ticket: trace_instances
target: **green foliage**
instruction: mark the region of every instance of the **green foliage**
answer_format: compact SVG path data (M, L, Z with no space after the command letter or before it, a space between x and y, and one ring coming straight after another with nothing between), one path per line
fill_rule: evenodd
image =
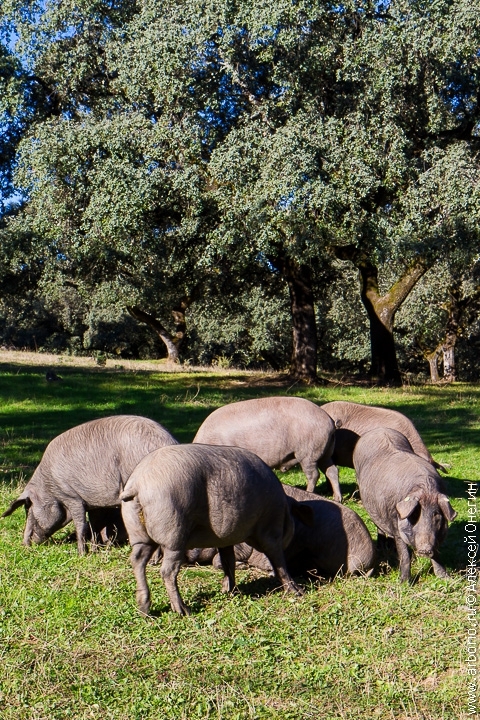
M380 268L380 284L386 286L419 259L431 266L446 255L460 257L466 269L479 242L478 102L480 25L477 0L425 2L394 0L387 5L351 0L339 6L317 1L261 3L244 0L220 4L214 0L174 2L45 1L4 0L1 18L20 35L15 55L3 52L4 112L19 118L25 113L26 68L35 103L15 142L16 181L28 195L28 204L6 223L5 235L14 248L30 237L25 250L29 268L37 259L50 278L65 275L84 297L96 296L93 305L136 305L169 326L172 309L182 297L206 311L224 297L229 305L246 298L240 314L252 317L247 304L277 277L276 302L283 308L286 282L292 291L292 275L285 269L309 267L321 334L325 333L325 352L342 361L365 364L364 326L353 300L340 309L339 281L330 283L339 268L330 257L331 246L356 246ZM219 326L217 338L199 338L195 324L196 356L211 356L231 343ZM261 356L261 345L249 341L251 356ZM266 336L263 345L286 346L285 338L274 342ZM351 278L346 269L344 294L350 296ZM349 320L346 333L336 319L343 314ZM245 342L238 335L238 354L244 353Z

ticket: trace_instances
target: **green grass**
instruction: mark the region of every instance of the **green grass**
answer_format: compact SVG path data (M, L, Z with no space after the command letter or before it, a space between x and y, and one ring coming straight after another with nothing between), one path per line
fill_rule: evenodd
M343 399L392 407L412 417L435 458L452 465L446 485L458 515L441 550L451 577L440 581L431 573L428 560L415 559L412 567L416 581L411 587L399 584L397 569L383 565L375 578L341 579L319 585L304 581L306 596L294 601L275 590L275 581L253 570L237 571L240 593L229 597L220 592L220 574L211 568L183 568L180 577L181 591L193 614L182 619L169 610L166 592L156 567L148 567L154 617L142 618L135 608L135 581L128 561L129 547L103 549L80 559L73 544L64 543L65 530L44 546L25 548L20 544L24 517L21 510L0 522L0 717L4 720L141 720L209 718L234 720L270 718L339 720L344 719L457 720L467 718L467 678L463 671L466 629L464 568L467 558L463 541L467 507L464 482L479 480L480 386L462 385L385 390L337 386L306 388L279 384L273 376L243 373L169 373L62 366L63 382L47 384L42 366L3 364L0 375L0 508L5 508L31 474L50 438L75 425L98 416L128 412L150 416L164 424L180 441L189 442L206 415L221 404L267 394L297 394L318 402ZM349 505L367 519L355 492L354 471L341 469L341 485ZM304 487L304 475L295 469L281 479ZM330 494L323 482L318 490Z

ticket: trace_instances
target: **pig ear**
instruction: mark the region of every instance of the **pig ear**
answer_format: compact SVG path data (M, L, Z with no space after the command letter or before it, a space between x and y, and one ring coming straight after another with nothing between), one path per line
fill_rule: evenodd
M314 524L314 514L312 508L302 502L295 501L293 498L288 497L289 504L291 513L293 517L299 520L309 527L312 527Z
M447 496L442 494L438 495L438 502L441 510L447 521L451 522L457 515L457 513L452 507Z
M396 508L400 518L402 520L410 516L417 506L418 506L419 502L418 498L411 496L407 496L407 497L398 503L397 502Z
M31 502L30 498L26 492L23 492L17 499L12 502L10 506L0 517L6 517L12 514L15 510L24 505L27 510L31 506Z

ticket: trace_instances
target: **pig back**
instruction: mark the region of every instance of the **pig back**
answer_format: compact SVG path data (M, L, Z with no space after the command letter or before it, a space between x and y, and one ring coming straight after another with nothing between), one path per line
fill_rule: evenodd
M99 507L119 504L119 494L131 473L141 459L150 452L165 445L178 444L167 430L155 421L139 416L120 415L97 419L72 428L53 439L46 449L39 466L37 475L45 490L61 500L80 496L88 506Z
M306 399L293 397L269 397L236 402L219 408L209 415L199 429L193 441L195 443L236 446L248 449L256 454L271 467L278 467L290 455L320 457L332 451L334 438L334 424L330 417L314 403Z
M188 548L233 545L249 538L255 538L258 528L282 528L282 533L290 537L293 532L293 521L290 515L285 494L277 477L261 459L249 451L241 448L193 444L170 446L154 451L142 460L131 475L122 494L122 499L137 498L142 509L145 526L149 535L160 545L181 546Z
M401 432L409 441L415 453L429 461L434 462L431 455L411 420L398 411L392 409L344 401L333 401L320 406L335 422L340 422L341 431L349 430L358 436L362 436L371 430L377 428L390 428ZM352 437L346 435L343 439L347 444L349 449L353 452ZM337 432L341 440L341 432ZM339 447L342 444L339 439Z

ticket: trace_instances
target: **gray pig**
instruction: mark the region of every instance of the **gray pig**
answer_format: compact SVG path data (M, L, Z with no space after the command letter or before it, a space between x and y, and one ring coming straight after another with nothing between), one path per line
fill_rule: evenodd
M294 397L269 397L236 402L219 408L209 415L200 427L193 442L217 445L225 445L246 448L258 455L270 468L279 468L284 472L299 463L307 478L307 491L313 492L319 476L319 467L330 482L335 500L340 503L342 498L338 481L338 470L331 459L334 448L335 426L330 417L314 403L305 399Z
M332 419L336 426L333 462L337 465L353 468L353 454L358 438L374 428L391 428L400 432L407 438L415 453L426 460L435 467L441 469L445 468L434 461L414 425L406 416L399 412L391 409L344 401L333 401L320 406Z
M129 415L119 415L94 420L75 427L54 438L47 447L41 461L21 494L1 516L6 517L23 505L27 516L23 539L24 544L41 543L72 520L75 526L79 554L85 554L88 527L85 510L112 507L120 504L119 495L134 468L145 455L160 447L178 443L167 430L154 421L144 417Z
M150 607L150 594L146 578L145 567L157 547L164 553L161 572L173 610L182 615L189 614L178 590L177 576L189 548L218 547L224 573L222 591L232 591L235 585L235 559L233 545L245 541L266 554L285 590L300 595L301 591L291 578L286 568L283 549L291 540L294 530L293 512L311 520L310 513L286 496L277 477L260 458L245 449L189 444L162 448L145 457L134 470L121 495L122 513L132 549L130 558L137 584L136 598L140 612L148 614Z
M353 460L362 503L381 534L394 538L400 565L400 579L407 582L410 577L410 545L419 556L430 557L435 574L439 577L446 577L446 572L438 558L438 548L446 535L448 523L455 518L456 514L443 490L443 483L441 477L429 462L415 454L407 438L396 430L388 428L377 428L366 433L359 439L354 450Z
M376 551L369 532L363 520L352 510L335 502L312 494L288 485L282 485L286 494L306 507L310 507L313 514L313 525L309 526L295 518L295 535L284 551L288 571L294 575L308 572L325 577L334 577L340 574L368 573L375 567ZM247 544L243 543L235 546L235 557L237 562L241 562L268 572L272 572L272 567L266 556ZM187 558L189 562L206 563L213 563L215 567L219 567L219 559L213 547L210 551L197 549L188 553Z

